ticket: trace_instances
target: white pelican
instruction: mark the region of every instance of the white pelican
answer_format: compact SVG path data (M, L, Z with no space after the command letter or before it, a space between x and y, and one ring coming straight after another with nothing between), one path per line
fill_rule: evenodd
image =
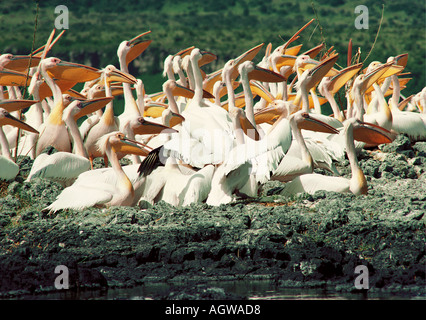
M322 132L332 134L340 133L339 131L316 118L317 114L311 114L307 113L300 109L299 111L289 116L290 124L294 138L288 151L276 170L272 174L271 180L276 180L284 182L289 181L300 175L313 172L314 167L325 167L330 171L336 173L337 171L332 164L332 159L321 147L317 147L316 143L311 144L309 150L304 137L302 136L301 129L311 130L317 132ZM312 141L312 139L305 139L308 141ZM313 153L314 157L310 154Z
M271 108L277 108L282 112L280 116L266 134L261 140L245 139L243 135L237 133L237 144L228 154L226 160L217 168L212 181L212 189L206 201L207 204L214 205L218 205L231 202L234 198L234 193L245 187L250 188L247 183L254 184L259 183L263 184L270 179L271 173L277 169L279 163L287 152L291 144L292 137L291 128L287 116L294 111L295 106L290 103L280 100L276 100L271 103ZM242 130L237 114L243 111L240 109L235 109L231 114L237 132ZM250 175L255 176L250 183Z
M235 159L235 156L244 156L236 152L242 152L245 145L245 139L240 121L242 110L237 108L229 110L229 113L235 127L237 146L231 150L225 162L218 166L213 174L211 181L211 190L206 200L207 204L216 206L218 205L232 202L235 198L234 193L238 192L246 186L249 182L252 165L248 158L241 161ZM258 182L253 178L254 183Z
M108 166L107 158L106 154L102 154L97 147L97 140L102 136L111 132L118 131L119 127L118 120L114 114L112 99L107 105L102 115L99 120L87 133L85 137L83 137L85 146L87 150L92 167L93 169L93 159L97 157L104 157L105 162L105 166ZM110 85L111 81L117 81L125 83L136 83L136 79L134 77L119 70L112 65L109 65L102 71L101 82L104 82L105 92L106 97L112 97Z
M138 169L141 175L146 176L144 188L140 201L146 201L152 204L155 202L162 200L174 206L186 206L195 203L204 201L210 192L212 175L214 171L214 165L207 165L199 170L181 164L171 156L166 159L161 159L160 151L162 147L161 145L150 153ZM162 117L164 125L169 126L173 126L172 122L181 121L185 119L177 113L177 106L174 99L174 92L190 89L179 86L174 80L169 80L164 83L163 88L168 98L169 103L169 107L163 111ZM165 139L170 139L170 136L165 135Z
M367 143L389 143L390 139L379 131L375 130L374 127L369 127L354 118L351 118L345 121L344 128L344 132L346 140L346 151L350 163L352 176L348 179L341 177L327 176L314 173L301 175L284 185L284 188L281 192L282 195L289 196L304 192L312 194L319 190L339 192L341 193L350 192L356 195L367 194L368 188L365 176L359 165L355 150L354 139L358 139L362 138Z
M65 124L62 118L64 108L65 108L61 90L52 78L51 74L71 80L73 79L82 82L99 77L99 73L95 70L87 69L88 67L67 62L63 62L57 58L48 58L42 60L39 65L40 72L53 93L54 102L54 106L46 120L40 128L40 133L36 148L36 156L38 156L46 147L51 146L55 147L58 151L64 151L71 152L71 145Z
M14 117L8 112L4 109L0 107L0 145L1 149L0 162L0 179L6 180L10 180L14 179L19 172L19 166L14 162L10 153L8 142L4 133L1 126L7 125L11 125L33 133L39 133L35 129L18 119Z
M393 93L389 103L391 107L392 117L393 118L392 125L392 130L398 133L403 134L407 134L412 141L426 141L426 121L424 113L420 113L408 111L401 111L398 107L400 96L400 85L398 80L398 76L395 74L391 76L392 80L393 88Z
M60 151L52 154L42 153L36 157L26 181L30 181L36 178L43 178L55 181L65 186L69 186L83 172L91 169L91 163L89 157L76 123L77 119L93 112L105 106L113 98L108 97L89 100L83 102L76 100L67 106L63 113L63 119L68 128L73 145L73 152L66 152Z
M102 184L110 184L112 189L116 185L119 178L115 172L114 168L109 167L99 169L91 170L81 173L78 178L79 180L84 182L89 181L97 181ZM153 134L175 132L175 130L165 126L147 121L142 116L129 121L129 126L131 126L131 130L138 134L145 134L149 133ZM139 164L125 165L123 169L126 175L130 180L133 186L134 192L134 197L131 205L136 205L144 190L145 180L140 178L138 172ZM128 153L127 152L123 152L117 149L114 157L121 158ZM89 164L87 159L86 166ZM147 151L143 156L149 153Z
M335 55L322 61L316 66L311 69L306 70L299 76L296 84L297 88L297 95L294 102L298 106L299 97L301 97L302 103L302 110L308 113L310 112L309 107L309 99L308 92L318 84L325 75L331 70L337 59L339 55ZM332 117L316 113L318 119L336 128L340 128L344 125L337 119Z
M184 87L188 87L188 82L187 78L184 73L182 69L182 59L180 55L175 55L173 59L173 72L179 75L179 80L177 80L177 82L178 84L183 86Z
M130 206L134 203L135 190L130 180L123 170L118 160L117 153L131 153L146 156L149 151L140 148L136 142L128 139L121 132L114 132L106 135L98 141L99 148L106 152L116 176L116 180L114 184L91 178L97 176L97 170L92 170L84 173L70 186L64 189L54 202L45 209L54 212L63 209L75 209L80 210L87 207L98 206L104 207L117 206Z
M176 81L168 80L164 82L162 87L165 94L167 98L168 104L167 108L162 112L162 123L167 126L172 127L181 128L181 124L185 119L179 112L175 96L193 96L193 91L185 87L180 85ZM154 149L161 146L165 143L170 140L170 135L158 135L149 140L146 144Z
M168 78L168 80L172 80L176 81L176 80L173 68L173 60L174 56L172 55L168 55L164 61L163 76Z
M148 175L146 177L144 188L140 201L146 201L152 204L162 200L174 206L187 206L193 203L198 203L204 201L210 194L212 177L215 169L213 165L206 165L203 169L196 170L180 165L175 158L170 157L165 160L164 166L159 166ZM159 155L151 152L152 162L159 161L159 159L154 159ZM142 168L138 171L143 174Z
M39 71L36 71L33 75L30 84L28 88L28 93L32 94L33 97L37 102L31 106L25 114L26 122L30 125L37 129L39 129L45 119L44 116L42 103L40 99L39 90L40 87L43 82ZM21 138L19 146L22 151L19 152L19 154L29 154L31 159L35 159L36 155L36 150L35 146L39 135L32 134L28 134Z
M202 52L197 48L192 50L190 58L195 82L194 96L181 114L185 119L178 134L173 135L171 140L164 145L164 150L167 156L171 155L194 167L201 168L208 164L213 164L222 162L230 148L232 148L234 141L232 122L226 110L209 101L203 99L203 81L199 65L202 59L216 57L208 52Z
M5 54L0 55L0 68L4 68L10 70L21 72L26 72L28 68L38 67L37 66L40 61L40 57L32 56L32 57L25 55L15 55L7 53ZM31 59L31 65L30 63L29 65L30 61Z
M347 118L354 117L363 122L365 113L367 108L365 104L365 100L364 96L367 91L375 83L380 79L390 76L396 72L401 71L402 67L394 66L391 70L392 62L381 64L377 62L372 62L367 69L365 74L362 73L355 78L350 91L347 112Z
M23 141L23 138L18 139L18 133L25 138L32 135L38 136L34 132L26 131L20 132L20 129L13 126L6 125L1 128L2 133L6 138L8 147L11 151L15 151L16 143L19 142L19 146L22 146L21 141ZM11 114L14 114L17 119L22 118L21 110L25 108L30 107L38 101L17 99L11 99L13 100L7 99L9 100L0 100L0 108L4 109ZM31 125L25 120L25 123L36 129L38 129ZM20 155L20 153L17 154Z
M121 42L118 48L117 53L119 61L121 71L129 75L128 64L132 61L142 53L150 44L153 40L142 40L142 37L150 33L152 31L148 31L139 35L131 40ZM136 116L136 117L143 116L137 105L131 90L129 83L123 83L124 97L125 104L123 113L118 116L120 123L120 131L122 131L128 120Z
M257 167L258 156L262 157L261 152L266 153L271 150L279 153L280 147L272 144L269 146L267 141L259 142L256 146L246 141L246 136L251 136L252 139L259 140L259 135L256 129L254 114L251 115L253 123L248 119L243 111L235 106L235 101L234 90L232 84L232 74L237 69L240 73L246 90L247 90L249 79L268 82L280 82L284 80L282 76L272 71L255 65L250 61L241 62L237 68L234 60L230 60L225 65L222 71L222 78L226 84L228 95L228 109L232 122L237 144L230 152L223 163L218 166L213 176L212 183L212 189L207 200L207 204L216 205L232 201L235 192L242 193L243 189L247 196L252 196L257 195L257 181L255 175L249 175L254 162ZM247 101L248 105L246 107L253 109L253 102ZM250 158L243 159L237 159L234 157L242 157L250 155ZM258 148L249 151L244 148ZM242 154L238 152L248 151L248 153ZM253 99L250 95L246 100Z
M238 71L240 75L240 80L242 84L245 98L245 114L248 121L241 121L242 128L246 135L250 132L249 136L257 140L261 137L258 131L257 133L256 123L254 115L254 109L253 94L250 88L250 81L260 81L268 83L272 83L274 82L281 83L285 81L284 77L278 73L269 70L255 65L252 61L245 61L238 66ZM227 70L224 66L223 76L226 82L228 93L228 102L230 97L234 99L230 75L233 69ZM235 106L235 101L231 101L234 108ZM251 132L248 130L254 130Z
M340 109L335 99L334 100L334 95L351 79L358 73L362 66L362 63L353 65L339 71L338 75L331 77L324 77L321 81L318 87L319 92L327 99L330 105L333 112L334 118L338 119L340 122L344 122L345 117L343 113Z
M230 158L228 158L215 171L212 182L212 190L207 200L209 204L216 205L230 202L234 197L234 193L252 197L257 195L258 182L256 176L249 173L252 168L252 159L245 161L233 163L236 159L233 156L244 156L235 154L235 152L243 152L245 147L252 146L249 141L246 145L247 136L258 141L260 136L256 128L256 124L253 109L253 98L249 85L250 79L259 81L270 82L280 82L285 79L278 74L267 69L257 66L250 60L240 63L237 68L234 60L229 60L222 69L222 79L225 81L228 94L228 110L233 123L237 146L230 153ZM236 69L240 73L245 95L247 117L242 110L236 107L234 91L232 84L232 74ZM260 153L256 155L250 154L256 158ZM262 142L265 148L265 141ZM250 116L252 120L248 119Z
M374 92L375 96L370 103L366 109L366 112L363 116L363 120L367 122L381 126L387 130L391 130L393 121L393 118L391 110L385 98L384 94L387 90L391 82L392 73L395 72L402 71L402 67L398 68L393 67L392 69L386 71L386 72L381 78L385 78L383 86L383 90L377 83L373 83ZM371 72L373 70L382 66L378 61L373 61L367 69L367 72ZM393 62L393 57L390 57L388 62L391 63ZM376 110L377 104L379 109Z

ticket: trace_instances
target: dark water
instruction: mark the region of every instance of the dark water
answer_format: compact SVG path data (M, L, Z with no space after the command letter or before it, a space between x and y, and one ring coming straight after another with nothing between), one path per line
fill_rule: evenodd
M418 299L425 300L426 296L417 296L402 294L373 293L369 294L332 292L321 289L291 288L285 288L275 285L269 281L263 280L239 280L237 281L210 281L205 283L208 287L221 288L227 293L231 293L238 296L246 297L250 300L388 300L397 299L401 300ZM161 283L151 283L128 288L110 288L106 290L90 290L76 291L66 290L52 293L18 297L14 299L48 300L52 299L55 300L149 300L167 296L172 291L179 291L179 284Z

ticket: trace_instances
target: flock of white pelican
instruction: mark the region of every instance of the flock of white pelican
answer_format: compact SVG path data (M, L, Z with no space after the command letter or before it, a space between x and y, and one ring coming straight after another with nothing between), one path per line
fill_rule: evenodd
M301 53L302 45L290 46L312 20L285 43L273 49L271 44L264 47L263 43L226 62L220 70L207 74L202 68L217 58L215 54L191 47L169 56L164 60L164 77L163 92L146 94L142 80L129 73L128 65L148 48L152 40L146 39L150 31L141 34L131 40L120 42L117 52L120 68L110 65L99 69L46 56L62 34L53 39L56 32L51 33L46 45L28 55L1 54L0 62L0 180L13 180L18 173L17 155L30 156L34 161L26 181L43 178L60 182L65 188L46 210L79 209L95 206L138 206L164 201L174 206L186 206L200 201L214 206L229 203L240 197L256 197L262 184L271 180L282 181L284 194L288 196L302 192L313 193L318 190L349 192L358 195L367 193L367 181L358 163L357 154L363 148L391 142L399 133L407 134L413 141L426 140L426 89L405 99L400 93L410 79L403 71L407 63L408 53L390 57L383 63L376 61L364 67L362 63L352 64L351 45L348 51L348 65L344 69L337 64L338 54L331 49L317 58L324 49L324 44ZM335 167L347 156L352 174L350 179L343 178ZM114 97L124 94L124 111L116 117ZM346 109L334 99L341 87L345 89ZM94 169L93 160L99 157L104 158L105 168ZM253 61L262 48L266 49L261 61L255 65ZM328 102L332 111L331 115L324 114L321 106ZM314 168L322 168L332 173L328 175L314 173ZM120 159L129 158L133 164L121 165ZM73 89L79 82L85 84L80 91ZM57 152L46 152L46 147L54 147ZM33 99L22 99L27 92Z

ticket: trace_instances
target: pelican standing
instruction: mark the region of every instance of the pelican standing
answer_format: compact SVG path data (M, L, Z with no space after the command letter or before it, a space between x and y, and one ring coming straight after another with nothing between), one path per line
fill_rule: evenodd
M126 74L129 74L128 65L146 49L153 40L143 40L142 37L151 32L148 31L128 41L121 42L118 48L117 53L119 61L120 66L120 70ZM123 113L118 116L120 123L120 131L122 131L127 122L131 119L135 117L143 116L143 113L140 111L132 93L131 88L129 83L123 82L124 100L125 104Z
M118 131L119 127L118 120L114 115L113 103L111 99L105 108L105 110L97 123L89 130L84 138L85 142L85 146L87 150L92 168L93 170L93 159L99 157L103 157L105 162L105 166L108 166L107 158L106 154L102 154L97 147L97 140L102 136L111 132ZM103 70L101 79L104 83L106 97L112 97L112 94L110 86L110 81L119 81L125 83L136 83L136 79L132 76L116 69L113 65L109 65Z
M0 146L2 152L0 156L0 179L5 180L10 180L14 179L19 172L19 166L14 162L10 153L9 145L6 137L2 129L3 125L10 125L34 133L39 133L35 129L18 119L13 116L3 108L0 108Z
M52 70L56 67L59 67L59 71L63 73L67 72L65 68L70 68L71 72L83 66L64 62L57 58L48 58L42 60L39 65L40 72L53 93L54 106L46 120L40 128L40 134L37 142L36 151L36 157L48 146L52 146L59 151L71 152L71 144L63 118L63 111L66 106L64 103L61 90L48 73L48 69ZM72 72L71 76L80 77L79 81L85 81L81 74ZM92 79L99 76L95 71L94 74L87 79Z

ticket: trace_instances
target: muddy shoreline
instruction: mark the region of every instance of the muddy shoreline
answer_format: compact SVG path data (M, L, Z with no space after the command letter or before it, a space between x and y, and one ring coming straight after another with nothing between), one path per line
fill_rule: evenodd
M71 210L48 214L41 210L53 201L63 188L56 183L46 180L39 180L29 183L24 182L32 163L27 157L20 157L21 172L14 181L0 183L0 299L55 291L55 266L64 265L69 269L70 290L90 290L104 288L133 287L141 284L170 281L189 284L180 288L181 292L156 297L160 299L243 299L247 297L206 290L194 293L194 283L203 283L207 280L267 279L282 287L323 288L340 292L360 292L354 287L356 265L367 265L369 273L369 293L385 292L405 294L411 297L426 297L425 267L426 179L426 142L411 143L405 135L400 135L393 143L369 150L363 150L358 157L369 184L368 195L360 196L330 192L318 192L314 195L302 194L289 199L280 195L281 185L275 181L266 183L257 199L242 199L233 204L214 207L199 203L178 209L162 202L150 208L120 207L105 209L93 208L81 211ZM349 176L348 161L336 166L343 176Z

